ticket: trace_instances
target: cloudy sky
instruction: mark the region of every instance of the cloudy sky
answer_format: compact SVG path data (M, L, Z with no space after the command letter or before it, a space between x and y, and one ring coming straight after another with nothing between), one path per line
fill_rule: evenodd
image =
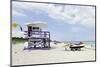
M26 30L25 25L25 23L34 22L38 21L41 22L46 22L48 24L48 28L43 30L47 30L50 31L51 35L51 39L54 40L69 41L73 40L71 41L78 41L76 40L81 41L79 40L86 41L95 40L95 7L93 6L86 6L70 5L54 4L38 3L21 2L12 2L12 19L13 23L15 21L22 26L24 30ZM23 32L21 32L19 28L13 28L12 31L12 36L22 37L23 36Z

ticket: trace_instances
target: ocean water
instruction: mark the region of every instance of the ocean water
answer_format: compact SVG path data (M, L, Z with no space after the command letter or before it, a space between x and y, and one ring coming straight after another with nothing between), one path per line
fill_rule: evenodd
M87 41L85 42L84 43L91 46L95 46L95 41Z
M85 41L87 42L83 42L85 43L87 48L94 48L95 50L96 43L95 45L95 41Z

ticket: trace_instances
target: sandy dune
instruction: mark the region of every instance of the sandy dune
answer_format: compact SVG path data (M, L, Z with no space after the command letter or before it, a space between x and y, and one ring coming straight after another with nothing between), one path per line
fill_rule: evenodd
M13 45L12 48L12 65L20 65L35 64L39 64L52 63L63 62L67 62L82 61L94 61L95 59L95 50L91 49L88 49L84 48L80 51L70 51L70 49L69 49L65 51L65 50L62 44L58 44L56 45L52 43L51 45L51 49L47 50L49 49L39 49L27 50L23 50L24 46L24 44Z

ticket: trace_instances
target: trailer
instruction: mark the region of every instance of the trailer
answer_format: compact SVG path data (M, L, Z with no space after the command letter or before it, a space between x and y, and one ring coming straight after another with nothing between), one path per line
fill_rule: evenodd
M85 47L83 46L70 46L71 51L81 51L81 48Z

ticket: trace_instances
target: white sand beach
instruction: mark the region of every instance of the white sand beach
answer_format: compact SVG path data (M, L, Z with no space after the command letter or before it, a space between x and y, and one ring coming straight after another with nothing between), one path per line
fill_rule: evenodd
M47 50L49 49L39 49L27 50L23 50L24 48L24 44L22 44L14 45L13 43L12 48L12 65L21 65L34 64L38 64L53 63L65 62L69 62L84 61L94 61L95 59L95 50L93 49L88 49L84 48L80 51L72 51L69 49L65 51L65 50L62 44L58 43L60 44L55 44L51 43L51 49Z

